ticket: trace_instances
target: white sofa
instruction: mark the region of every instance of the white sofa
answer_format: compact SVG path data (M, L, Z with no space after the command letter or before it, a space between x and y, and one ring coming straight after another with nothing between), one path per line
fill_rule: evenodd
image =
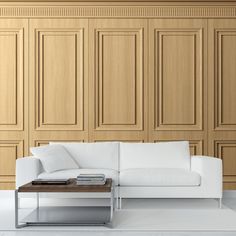
M104 142L92 143L50 143L50 145L60 144L64 147L78 164L80 169L73 169L61 170L50 173L45 172L39 159L34 156L17 159L16 164L16 187L38 178L69 178L76 177L81 173L103 173L114 180L120 202L122 198L218 198L221 205L222 191L222 163L220 159L206 156L194 156L190 157L189 144L186 140L179 142L141 143Z

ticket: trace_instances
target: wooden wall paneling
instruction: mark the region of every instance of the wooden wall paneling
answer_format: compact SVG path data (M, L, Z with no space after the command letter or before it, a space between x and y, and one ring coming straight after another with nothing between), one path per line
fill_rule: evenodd
M130 18L128 19L137 18L226 18L224 17L235 18L236 14L236 5L234 0L230 0L226 1L222 0L217 0L217 4L213 0L207 1L191 1L187 0L181 1L177 0L173 1L144 1L138 0L138 4L136 0L128 1L82 1L74 0L74 2L70 1L63 1L57 2L54 0L49 2L45 0L43 1L36 0L36 1L27 0L27 1L18 0L10 2L5 0L1 0L0 7L0 18L7 18L11 17L18 18L26 17L24 18L79 18L77 17L86 18L98 18L102 19L107 18Z
M88 20L84 19L56 19L52 20L44 19L31 19L29 27L30 29L30 74L31 78L30 85L30 102L30 145L34 146L36 140L88 140L88 79L87 75L88 55Z
M147 20L109 19L97 20L99 19L89 20L89 56L90 60L89 75L90 80L89 97L89 105L90 109L89 118L89 141L96 140L98 136L103 140L103 136L112 140L119 138L130 141L130 137L135 137L135 140L147 140L147 71L146 67L147 63Z
M16 159L28 154L27 150L28 146L28 96L27 92L28 80L28 72L27 68L28 58L28 21L24 19L15 20L11 19L1 19L0 22L0 189L11 189L15 188L15 163Z
M236 99L235 91L236 85L236 71L235 67L236 55L236 20L224 19L209 20L208 43L209 56L208 65L209 70L208 77L209 88L208 99L208 112L209 114L208 137L209 155L215 156L222 159L223 163L224 187L226 189L236 189L236 107L235 103Z
M206 71L204 64L207 58L206 47L207 40L206 36L207 28L207 21L200 19L154 19L149 21L149 117L149 141L160 140L192 140L192 142L201 142L204 148L192 149L192 153L202 154L207 152L207 147L206 143L207 137L207 108L205 104L207 100L207 92Z

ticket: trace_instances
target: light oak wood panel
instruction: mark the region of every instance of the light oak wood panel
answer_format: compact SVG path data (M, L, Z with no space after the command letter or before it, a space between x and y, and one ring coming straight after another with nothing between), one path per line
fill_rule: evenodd
M98 96L97 98L98 102L96 110L97 112L97 125L96 129L102 129L108 127L108 129L127 129L132 129L133 126L140 128L140 122L142 126L142 112L139 101L141 101L140 96L140 89L142 80L140 78L140 74L142 74L142 65L136 63L141 60L142 44L140 37L140 34L142 38L142 31L134 31L134 32L122 30L105 30L97 30L96 40L97 58L97 68L98 72L97 85L99 91L97 91Z
M84 103L83 98L83 79L84 81L83 66L84 61L83 54L83 49L84 45L83 38L83 28L74 29L68 28L48 28L40 29L36 28L40 26L40 22L35 28L36 66L36 91L40 91L36 95L36 128L39 130L83 130L83 107Z
M15 19L0 19L0 189L13 189L15 186L15 163L16 159L28 154L28 76L28 21L23 19L13 20Z
M89 33L90 61L95 63L90 63L90 93L89 97L90 111L90 126L89 130L90 141L96 140L97 135L100 136L110 134L110 139L113 140L117 133L121 132L122 138L126 139L126 132L129 137L129 132L135 133L143 137L140 139L147 139L147 123L146 119L147 115L147 90L146 65L147 54L146 48L147 20L123 20L105 19L103 20L89 20Z
M190 143L190 150L192 155L207 155L208 150L207 143L207 71L204 65L207 61L207 53L205 49L207 48L207 21L200 19L154 19L149 21L149 115L149 142L162 141L188 140Z
M24 78L24 72L23 68L24 58L24 36L23 25L20 29L8 28L0 28L0 92L0 130L23 130L24 108L23 102L24 100L23 88Z
M236 96L235 90L236 86L236 81L235 77L236 73L236 68L234 64L236 60L236 29L215 29L215 43L216 41L215 50L215 73L216 78L215 89L215 117L215 129L219 129L222 130L226 129L231 130L236 130L236 108L235 104Z
M232 0L228 1L218 0L215 4L213 0L207 1L202 0L200 4L196 2L186 0L175 3L177 0L171 2L153 1L145 1L137 0L128 1L110 2L107 0L99 2L87 1L75 1L74 3L70 1L51 2L45 3L45 0L41 2L34 1L30 3L27 1L18 2L17 4L12 3L8 3L8 1L1 2L0 7L0 16L4 18L10 17L23 18L79 18L108 18L152 18L219 18L235 18L236 12L236 3Z
M20 157L23 157L24 152L24 148L23 141L18 141L0 140L0 189L6 189L10 188L14 186L15 180L15 167L16 159Z
M223 163L224 177L224 189L236 189L236 164L235 160L236 150L236 114L235 103L236 95L235 97L236 77L235 63L236 55L236 20L224 19L219 20L217 19L212 19L208 21L208 74L208 118L208 141L209 155L216 156L222 159Z
M203 37L203 31L205 26L205 22L201 20L150 20L149 28L150 52L150 67L151 85L150 89L152 110L154 111L151 122L155 130L202 130L203 126L203 98L204 94L203 87L203 64L204 60L203 47L204 38Z
M88 71L88 20L84 19L68 19L64 20L60 19L49 20L45 19L30 20L29 27L31 35L30 42L30 54L31 58L30 65L30 73L31 77L30 90L30 145L34 146L36 140L88 140L88 79L87 75Z
M222 159L223 163L223 173L225 186L227 189L227 185L231 186L231 187L236 185L236 140L229 140L223 141L225 140L222 140L218 141L214 141L215 152L214 156L215 156Z

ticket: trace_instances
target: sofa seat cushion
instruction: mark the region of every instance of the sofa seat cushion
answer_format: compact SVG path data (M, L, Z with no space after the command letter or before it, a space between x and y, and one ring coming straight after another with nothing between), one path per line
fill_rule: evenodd
M199 174L195 172L186 170L184 169L165 168L161 169L157 168L138 168L134 169L130 169L122 170L120 173L120 185L123 186L199 186L201 182L201 178Z
M118 183L118 171L117 171L110 169L69 169L71 170L66 170L56 171L51 173L43 172L38 176L38 178L47 179L52 179L71 178L75 178L80 174L99 174L103 174L107 177L105 178L112 178L116 186Z

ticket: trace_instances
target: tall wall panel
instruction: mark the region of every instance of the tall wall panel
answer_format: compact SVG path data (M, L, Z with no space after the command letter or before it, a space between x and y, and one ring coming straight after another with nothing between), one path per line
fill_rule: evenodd
M42 19L38 20L30 20L30 54L31 58L30 63L30 74L31 78L30 83L30 145L33 146L55 140L58 141L86 141L88 138L88 89L87 66L88 49L87 44L88 20L65 20L61 19L49 20Z
M206 53L204 49L207 47L206 35L207 29L207 24L206 20L185 19L174 19L176 20L163 19L159 20L149 20L149 100L149 140L152 141L190 140L192 154L200 154L207 153L207 120L205 103L207 98L206 94L207 88L206 71L203 64L206 63Z
M147 140L147 76L146 72L147 46L147 20L118 20L111 19L107 20L89 20L89 25L90 69L90 77L89 104L90 108L89 141L116 140L130 141L134 140L141 141Z
M15 20L7 19L5 20L1 19L0 22L0 189L5 189L14 188L15 184L15 163L16 159L28 154L28 97L27 93L28 79L27 66L28 60L28 27L27 20Z
M235 65L236 59L236 21L227 19L228 20L209 20L209 29L208 34L209 44L209 59L208 64L209 70L209 74L208 78L209 82L209 88L208 92L209 102L209 136L208 138L209 154L222 159L223 163L224 188L229 189L236 189L236 103L235 105L236 97L235 89L236 87L236 69Z

